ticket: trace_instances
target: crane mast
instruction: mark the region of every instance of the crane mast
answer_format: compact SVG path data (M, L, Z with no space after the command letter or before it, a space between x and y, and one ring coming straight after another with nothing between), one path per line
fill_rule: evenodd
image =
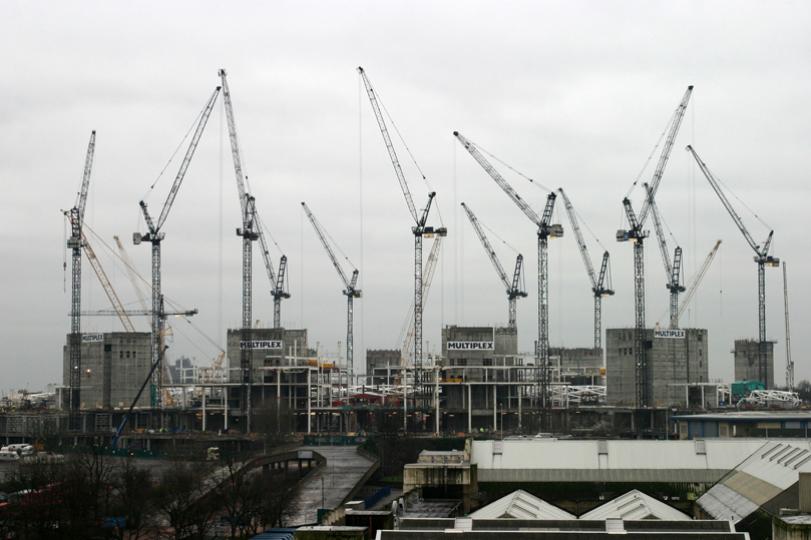
M435 192L429 193L426 205L421 214L417 211L388 130L376 92L362 67L357 67L365 88L377 122L410 214L415 223L412 229L414 241L414 363L418 379L421 372L423 357L422 343L423 323L423 260L422 256L423 244L423 237L437 234L444 237L447 233L446 227L435 228L426 224Z
M649 184L645 183L644 187L648 195L648 200L651 214L653 218L656 235L667 279L666 288L670 291L669 314L669 328L674 329L678 328L679 313L679 294L685 291L685 287L682 284L682 248L678 245L674 251L673 262L670 261L669 254L664 229L661 222L661 216L650 189Z
M520 282L523 259L522 255L518 254L512 279L509 278L499 260L489 240L484 232L478 219L466 203L462 202L461 205L465 211L468 218L484 248L494 267L498 276L505 287L508 300L508 324L510 328L516 328L516 302L518 297L527 297L527 293L521 289Z
M359 276L359 271L355 268L352 273L351 278L348 279L324 233L321 226L305 202L301 203L305 213L316 232L331 262L344 286L342 293L347 297L347 328L346 347L347 361L350 371L350 378L354 368L353 327L353 299L361 297L362 293L360 289L356 289Z
M71 225L71 235L67 242L67 248L71 250L71 330L69 340L69 393L68 398L69 420L69 429L74 430L79 429L79 412L81 404L81 253L83 245L83 222L95 149L96 133L94 129L91 133L87 149L81 186L76 203L68 212Z
M788 391L793 391L794 387L794 364L791 358L790 335L789 305L788 302L788 290L786 270L786 263L784 260L782 264L783 275L784 309L785 322L786 344L786 383Z
M741 219L724 193L719 183L692 147L688 145L687 150L691 153L705 177L751 248L755 253L754 259L758 268L758 311L759 333L758 368L759 377L768 390L770 386L768 370L765 310L765 266L776 267L780 265L780 258L769 255L769 251L774 231L770 231L767 238L762 246L756 243Z
M587 274L591 284L591 288L594 298L594 349L601 349L602 327L602 296L615 294L610 286L606 286L607 271L610 257L608 251L604 251L600 270L599 279L596 275L579 223L575 210L570 200L562 188L557 189L563 200L566 211L570 221Z
M644 240L649 233L643 228L650 209L650 201L657 191L667 164L694 87L690 84L685 92L671 120L664 145L645 196L638 219L627 196L622 202L629 224L629 230L618 230L616 237L619 242L633 241L634 271L635 345L634 349L635 361L635 403L637 407L646 407L650 405L650 375L645 347L646 341L644 247Z
M163 370L160 365L163 358L163 336L164 316L162 308L163 300L161 281L161 246L165 235L162 229L181 186L208 121L221 88L217 86L208 100L202 112L185 154L160 214L157 223L153 220L147 209L147 204L142 200L139 204L149 231L143 234L137 232L133 234L133 242L137 245L143 242L149 242L151 246L152 306L151 337L150 345L151 353L151 364L158 366L153 371L153 384L157 389L162 386ZM155 391L152 406L157 407L161 406L160 392Z
M435 237L422 271L424 278L422 285L421 297L425 298L430 290L433 278L438 260L443 237L439 235ZM411 355L414 344L415 326L415 320L414 316L415 306L411 303L407 317L408 325L406 330L401 348L401 362L404 366Z
M458 131L454 131L454 135L469 153L531 221L537 225L538 250L538 339L536 347L536 365L540 367L540 385L541 405L544 410L550 402L549 387L550 382L548 328L548 239L563 236L563 227L559 224L551 224L556 196L554 192L548 194L543 213L540 217L490 163L472 142L467 139Z

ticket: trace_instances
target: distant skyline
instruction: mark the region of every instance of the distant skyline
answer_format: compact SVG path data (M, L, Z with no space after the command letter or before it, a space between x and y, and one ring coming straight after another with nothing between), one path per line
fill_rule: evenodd
M536 181L536 186L496 161L495 166L539 212L549 189L564 187L580 217L595 266L604 247L610 251L614 296L603 300L603 328L633 326L632 249L614 238L625 225L621 201L628 192L639 209L642 188L630 190L688 84L696 87L657 198L673 246L683 247L687 282L718 238L723 244L681 326L709 328L710 377L731 380L733 339L757 337L757 281L752 252L684 148L689 142L729 190L728 194L758 243L774 228L773 254L787 262L796 381L811 377L808 303L811 296L808 226L811 69L811 4L796 2L588 2L271 2L78 3L12 1L0 4L0 44L8 53L0 89L0 179L3 189L2 288L0 393L62 381L62 350L69 327L70 291L66 226L59 210L71 207L79 187L88 137L95 128L98 137L85 224L111 246L118 234L142 276L149 278L149 249L131 244L132 233L146 231L137 203L143 198L158 214L186 147L157 178L216 85L219 67L228 70L239 136L251 189L272 239L273 260L288 255L291 299L282 303L282 325L308 329L310 345L334 355L346 337L343 287L300 207L303 200L358 270L363 297L355 301L355 371L364 371L367 348L396 348L413 294L413 241L410 218L356 69L362 64L427 179L425 183L390 125L416 205L423 205L430 188L438 192L432 222L449 230L425 309L425 351L438 352L442 324L503 325L507 320L507 296L459 204L466 201L483 223L505 268L512 269L517 251L524 255L528 297L518 301L519 349L532 351L537 319L535 228L455 140L455 129ZM164 229L163 290L176 303L201 310L192 322L208 338L224 347L226 330L240 324L240 217L225 118L219 101ZM588 347L592 341L592 295L571 228L560 199L553 219L564 226L564 237L550 242L550 346ZM776 380L782 385L785 363L782 272L767 268L767 332L775 341ZM647 324L667 324L668 293L659 251L651 238L646 246ZM219 351L187 323L174 319L168 361L186 355L208 364ZM123 265L91 234L101 261L127 307L140 307ZM254 313L262 326L272 323L272 304L260 254L254 249ZM89 264L83 263L83 310L110 308ZM83 331L120 331L117 320L85 317ZM655 155L639 182L651 178ZM143 316L135 324L145 332L149 323Z

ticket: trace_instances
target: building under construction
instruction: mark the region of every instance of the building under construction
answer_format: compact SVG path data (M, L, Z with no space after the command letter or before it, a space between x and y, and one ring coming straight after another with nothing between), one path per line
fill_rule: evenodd
M115 409L126 408L131 405L150 370L150 332L113 332L111 333L84 333L81 337L81 354L82 364L80 377L81 383L81 409ZM63 349L63 382L65 389L70 387L70 334ZM143 392L135 406L148 408L157 389L152 386Z
M760 341L752 339L739 339L734 341L734 348L732 352L734 356L734 377L736 381L745 381L749 380L760 381L764 383L766 389L773 389L775 386L774 369L774 341L765 341L766 362L765 366L766 372L765 382L759 368L760 348Z
M686 406L685 385L707 383L709 378L708 363L708 333L706 329L648 329L645 333L644 352L647 362L647 372L640 383L646 386L645 392L649 397L649 406L654 407ZM638 339L633 328L607 329L606 336L607 347L606 388L606 400L609 405L635 406L637 393L637 377L640 373L636 365Z

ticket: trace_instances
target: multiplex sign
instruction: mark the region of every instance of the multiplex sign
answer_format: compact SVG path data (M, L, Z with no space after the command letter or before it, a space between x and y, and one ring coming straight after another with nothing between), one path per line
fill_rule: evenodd
M686 331L681 329L658 329L654 331L654 338L679 339L684 339L686 336Z
M99 333L90 333L86 334L82 334L82 342L87 343L96 343L103 342L103 334Z
M250 341L240 341L240 349L245 350L264 350L281 349L283 348L283 344L281 340L254 340Z
M490 351L494 350L494 341L447 341L447 351Z

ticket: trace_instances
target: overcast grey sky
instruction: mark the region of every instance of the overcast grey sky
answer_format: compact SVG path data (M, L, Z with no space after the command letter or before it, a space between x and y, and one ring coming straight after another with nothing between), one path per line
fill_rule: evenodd
M775 231L774 254L788 262L796 378L811 378L808 300L811 294L808 226L811 69L811 6L806 2L136 2L3 2L0 6L0 48L5 51L0 89L0 179L3 195L0 391L60 381L62 346L69 327L62 209L74 204L90 130L99 132L86 223L109 242L119 234L144 277L149 275L149 248L130 244L131 233L144 230L137 203L143 196L157 215L179 164L175 161L150 195L147 191L217 83L217 68L227 68L246 167L264 221L290 260L291 299L283 303L283 325L308 328L310 342L333 354L344 337L345 300L338 280L300 207L303 199L360 270L364 297L356 303L356 364L362 367L365 348L394 348L412 296L413 243L407 211L355 67L362 64L435 190L443 221L450 231L426 306L425 338L436 351L442 324L503 324L507 298L458 203L466 201L484 223L526 256L529 298L519 301L519 344L528 352L536 335L535 229L451 135L456 129L548 187L564 186L582 218L611 252L615 295L604 302L604 327L633 325L631 247L613 240L623 223L621 202L689 83L696 88L657 199L661 213L685 253L685 273L692 276L717 238L725 242L681 326L709 327L712 377L732 378L732 340L757 335L756 269L750 249L683 148L691 142L717 176ZM238 203L222 109L218 103L165 228L163 292L184 306L201 309L194 322L217 343L240 321L240 240L232 233L239 224ZM567 235L550 246L550 344L590 346L592 301L587 280L562 204L555 212ZM776 340L777 381L783 381L784 339L781 271L767 269L767 334ZM661 260L653 242L646 251L649 324L666 320L667 293ZM218 352L184 323L177 323L170 359L184 353L206 363ZM96 245L103 264L126 304L136 309L136 297L121 264ZM254 317L266 325L273 319L267 281L256 252ZM83 303L88 310L108 308L101 289L85 261ZM517 190L539 210L547 194L502 168ZM428 190L412 167L405 167L417 206L423 205ZM769 231L732 196L754 237L761 242ZM117 320L84 319L85 331L119 330ZM492 236L505 267L512 269L515 253ZM602 252L586 232L595 264Z

